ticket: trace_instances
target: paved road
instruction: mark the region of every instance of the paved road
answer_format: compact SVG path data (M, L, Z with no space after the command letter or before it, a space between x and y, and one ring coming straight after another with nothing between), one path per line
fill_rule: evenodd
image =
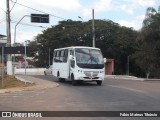
M160 87L160 81L155 81L153 82L149 81L145 82L139 81L135 81L111 79L106 79L101 86L97 86L96 83L83 83L76 86L72 86L70 82L60 83L59 82L60 86L55 88L51 88L46 90L24 91L19 92L11 93L0 94L0 108L2 112L2 110L9 111L13 110L14 111L28 110L37 111L94 111L149 111L160 111L160 91L159 93ZM52 82L57 82L57 80L51 76L33 76L39 78L48 80ZM109 120L120 120L125 118L98 118L98 119ZM128 118L125 120L138 120L136 119L150 120L151 118ZM94 119L98 120L95 118L86 118L90 120ZM83 119L81 118L76 118L76 120ZM156 120L158 118L152 118ZM59 119L61 118L56 118Z

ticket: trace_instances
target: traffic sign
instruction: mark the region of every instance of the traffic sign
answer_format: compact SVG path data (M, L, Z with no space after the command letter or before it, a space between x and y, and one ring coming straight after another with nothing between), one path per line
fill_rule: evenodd
M31 22L40 23L49 23L49 14L31 14Z
M21 46L23 47L4 47L4 54L25 54L25 47ZM28 47L26 47L26 48L26 52L28 55L29 51ZM2 47L0 47L0 54L2 54Z

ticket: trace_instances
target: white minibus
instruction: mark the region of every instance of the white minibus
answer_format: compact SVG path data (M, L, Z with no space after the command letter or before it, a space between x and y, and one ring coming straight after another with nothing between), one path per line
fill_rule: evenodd
M61 81L67 80L71 80L72 81L72 85L76 85L77 83L77 81L85 81L89 82L92 81L96 81L97 83L97 85L101 85L103 80L104 80L105 71L104 60L100 49L98 48L91 47L77 46L73 46L75 47L70 47L55 49L54 52L53 59L53 63L52 74L57 77Z

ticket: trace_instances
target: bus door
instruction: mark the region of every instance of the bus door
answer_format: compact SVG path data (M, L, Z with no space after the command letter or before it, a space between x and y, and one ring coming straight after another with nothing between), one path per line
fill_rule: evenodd
M74 51L75 50L71 49L69 51L69 57L70 55L69 60L69 78L71 78L71 74L74 73L75 67L75 62Z

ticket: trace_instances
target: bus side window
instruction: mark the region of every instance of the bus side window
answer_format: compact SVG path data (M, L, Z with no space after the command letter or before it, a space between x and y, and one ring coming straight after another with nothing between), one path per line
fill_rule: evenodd
M70 55L72 55L72 50L70 50Z
M60 55L60 62L64 62L63 58L64 56L64 50L61 50Z
M70 63L71 61L71 67L74 68L75 68L75 60L71 60ZM74 51L72 50L70 50L70 55L74 56Z
M57 56L56 55L56 51L54 51L53 57Z
M74 57L74 51L72 50L70 50L70 55L73 55Z
M56 61L56 57L57 51L54 51L53 59L54 57L53 61L54 60L55 63Z
M63 62L67 62L68 56L68 50L66 49L65 48L64 53Z
M58 62L62 62L60 60L61 51L59 51L58 58Z
M57 51L55 59L56 59L56 62L59 62L59 51Z

